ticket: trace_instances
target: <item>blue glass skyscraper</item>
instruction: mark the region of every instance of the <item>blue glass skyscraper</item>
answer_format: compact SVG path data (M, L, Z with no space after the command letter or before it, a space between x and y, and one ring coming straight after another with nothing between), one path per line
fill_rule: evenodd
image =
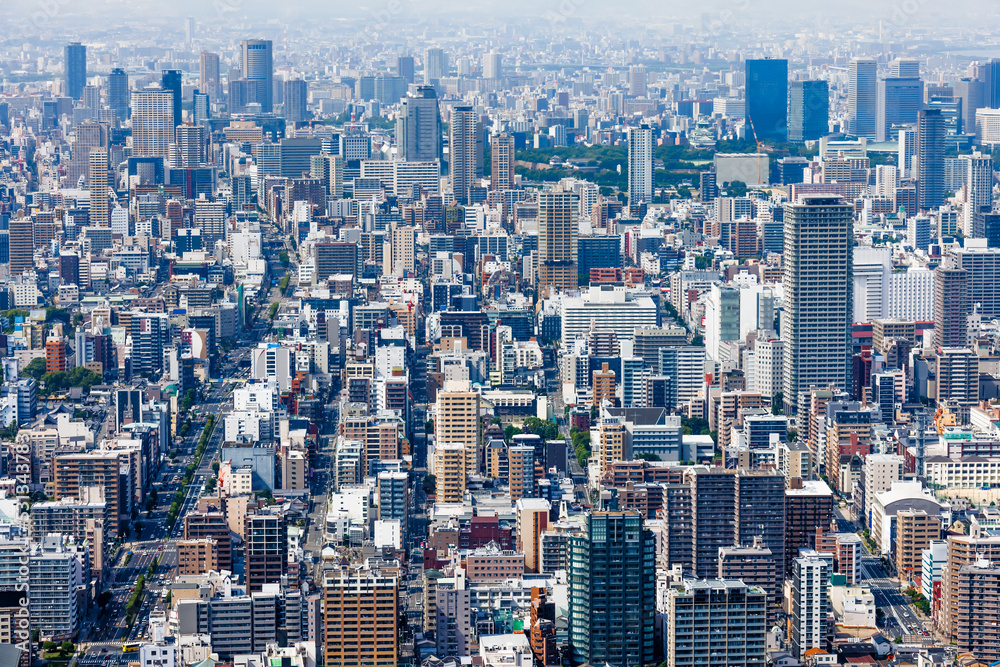
M745 77L746 97L745 110L748 128L751 120L758 140L783 142L787 141L788 127L787 107L788 103L788 60L766 59L764 60L747 60L745 64ZM747 134L752 138L752 132Z

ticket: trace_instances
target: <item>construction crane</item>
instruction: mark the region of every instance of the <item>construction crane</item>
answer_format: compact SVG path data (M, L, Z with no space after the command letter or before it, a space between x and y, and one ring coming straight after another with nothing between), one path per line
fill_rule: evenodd
M759 155L764 152L769 152L770 150L764 143L759 140L756 134L752 119L748 114L747 118L756 146L756 153ZM757 184L761 184L761 175L760 171L761 165L759 158L757 160Z

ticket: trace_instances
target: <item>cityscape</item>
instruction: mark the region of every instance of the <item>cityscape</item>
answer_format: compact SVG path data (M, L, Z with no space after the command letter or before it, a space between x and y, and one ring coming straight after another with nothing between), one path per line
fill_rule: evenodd
M6 10L0 73L0 667L995 667L1000 664L1000 45L995 8L976 0L814 3L713 0L691 7L631 0L616 7L573 0L474 5L394 1L358 6L262 6L242 0L107 3L35 0Z

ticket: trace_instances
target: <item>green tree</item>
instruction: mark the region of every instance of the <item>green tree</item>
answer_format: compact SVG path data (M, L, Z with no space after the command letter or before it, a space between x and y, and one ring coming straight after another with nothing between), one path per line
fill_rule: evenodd
M282 266L286 268L289 266L290 262L288 253L283 250L279 252L279 262Z
M747 191L747 186L745 182L741 181L724 182L722 189L726 191L727 195L731 197L742 197L746 195Z
M772 400L772 405L771 407L772 415L778 416L783 414L783 392L778 391L774 396Z
M435 493L436 487L436 476L432 474L428 474L423 478L422 487L426 495Z
M44 357L36 357L21 370L21 374L29 376L39 381L46 372L46 361Z
M642 452L634 456L635 460L641 460L655 462L661 461L661 457L657 454L652 452Z
M510 442L513 436L523 433L520 429L512 425L507 425L504 430L504 438L506 442Z

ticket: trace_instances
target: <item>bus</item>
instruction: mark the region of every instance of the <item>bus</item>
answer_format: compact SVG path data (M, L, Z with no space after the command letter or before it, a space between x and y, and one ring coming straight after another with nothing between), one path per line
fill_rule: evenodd
M127 642L123 644L122 649L123 653L137 652L141 644L138 642Z

